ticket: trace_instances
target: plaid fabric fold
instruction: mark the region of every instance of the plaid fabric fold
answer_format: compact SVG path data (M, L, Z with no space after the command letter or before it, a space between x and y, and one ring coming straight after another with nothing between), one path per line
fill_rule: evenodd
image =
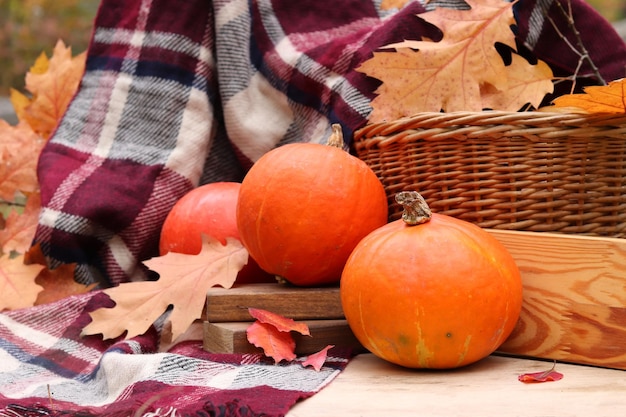
M259 354L211 354L202 349L201 342L189 341L177 344L167 352L157 352L158 333L154 327L143 336L125 340L103 341L100 336L79 337L81 330L90 320L88 313L98 308L111 306L111 300L105 295L97 291L90 294L77 296L52 304L0 314L0 417L29 416L138 416L282 416L298 401L312 395L324 387L344 369L350 357L350 351L330 350L328 361L319 372L302 366L302 357L291 363L275 365L273 361Z
M341 123L348 142L353 131L366 123L377 81L354 70L380 46L405 39L438 38L437 31L415 16L437 6L467 7L461 0L410 2L400 10L379 10L380 0L344 0L340 5L326 0L254 0L246 2L233 0L172 2L165 0L103 0L95 22L85 73L79 90L40 159L38 168L43 206L36 238L52 268L62 263L78 263L76 279L83 283L98 282L104 287L149 278L141 261L157 254L160 227L171 206L185 193L200 183L241 180L252 163L272 148L290 142L323 140L329 135L331 123ZM518 43L551 65L557 75L572 76L580 60L558 33L574 43L574 34L556 8L556 0L519 0L515 6ZM584 43L606 80L624 77L626 47L611 26L581 0L570 0ZM594 81L588 62L581 62L580 85ZM567 90L567 83L561 83L559 89Z

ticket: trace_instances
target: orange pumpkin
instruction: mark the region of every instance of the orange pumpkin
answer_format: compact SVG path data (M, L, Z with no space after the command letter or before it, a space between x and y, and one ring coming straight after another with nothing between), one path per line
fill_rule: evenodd
M340 290L342 306L350 328L362 345L374 354L390 362L410 368L455 368L475 362L487 356L497 349L511 333L519 317L522 301L522 284L519 270L513 258L503 245L489 233L475 225L452 217L431 213L422 197L413 191L396 195L397 201L405 206L403 219L392 222L372 232L359 243L349 258L343 271Z
M303 286L324 285L338 282L345 262L357 243L369 233L387 222L388 204L384 188L374 172L362 161L344 150L340 127L335 124L329 145L310 143L298 143L283 145L265 154L253 165L242 182L237 209L237 222L242 242L253 259L265 270L295 285Z

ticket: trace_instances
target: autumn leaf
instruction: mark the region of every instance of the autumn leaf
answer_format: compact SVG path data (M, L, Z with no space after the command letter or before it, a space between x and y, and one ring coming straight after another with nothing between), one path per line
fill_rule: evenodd
M382 0L380 7L381 10L387 10L396 8L399 9L403 8L409 1L410 0Z
M170 252L163 256L150 259L143 264L159 274L159 280L152 281L124 283L116 287L104 290L115 303L114 308L102 308L90 313L92 322L83 329L83 335L102 334L104 339L116 338L126 332L126 339L145 333L149 328L171 305L173 308L168 318L171 323L173 341L186 330L195 320L200 318L205 304L207 291L214 286L231 287L235 281L237 274L248 260L248 253L238 240L228 238L226 245L204 234L202 251L197 256Z
M7 253L0 257L0 311L5 310L10 310L29 307L33 305L42 287L34 282L42 268L44 267L40 265L24 265L22 257L10 257Z
M0 232L0 243L1 253L6 253L15 252L23 254L28 251L34 237L41 205L39 192L28 195L23 212L19 212L14 208L6 218L5 227Z
M86 56L84 52L73 57L71 47L67 47L60 39L56 44L50 59L42 53L31 68L25 79L25 87L32 96L32 99L15 90L11 90L11 99L19 120L28 123L34 132L47 139L55 128L65 112L78 87L85 68Z
M27 124L21 123L16 126L12 126L3 120L0 120L0 199L7 201L13 201L17 192L32 193L38 189L38 183L36 171L37 163L39 155L45 143L43 139L33 132Z
M518 380L525 383L538 383L552 381L557 381L563 378L563 374L555 370L556 363L555 361L551 369L542 372L528 373L523 374L518 376Z
M382 81L372 102L371 122L391 120L421 112L482 111L486 105L507 105L502 110L517 111L527 103L539 103L545 95L553 89L552 74L547 65L534 66L522 59L515 59L507 66L495 46L499 42L515 51L515 37L511 29L515 21L512 11L513 4L502 0L467 0L470 10L459 10L440 8L417 16L438 27L444 33L440 42L408 41L387 45L382 49L396 49L392 51L375 52L373 57L362 64L357 70ZM519 82L523 76L532 81L525 86ZM482 96L482 91L488 91L491 97L485 100ZM496 98L494 91L506 92Z
M311 366L317 371L319 372L326 361L327 357L328 350L334 347L334 345L329 345L325 347L325 348L318 352L310 355L307 358L302 364L303 367Z
M621 114L626 113L626 79L622 79L610 82L607 86L591 86L584 88L584 93L564 95L557 98L553 101L554 106L549 108L565 108L569 109L574 108L590 113L603 114Z
M274 359L275 363L281 362L282 360L291 361L296 358L295 349L295 342L290 332L284 332L279 330L273 325L257 321L254 321L246 330L248 341L255 346L263 349L265 355Z
M296 331L303 335L310 336L310 332L306 323L300 323L296 322L292 319L284 317L280 315L263 309L249 308L248 310L251 316L260 322L274 326L278 331L285 332Z
M289 318L263 309L249 308L249 314L257 320L246 329L247 337L248 341L255 346L263 349L265 355L272 358L278 363L283 360L291 361L296 358L295 349L295 342L291 334L292 330L304 335L310 336L310 332L308 326L304 323L299 323Z

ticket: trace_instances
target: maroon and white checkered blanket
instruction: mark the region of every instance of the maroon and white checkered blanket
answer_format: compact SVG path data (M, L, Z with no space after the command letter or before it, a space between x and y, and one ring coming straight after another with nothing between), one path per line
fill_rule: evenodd
M414 16L426 9L420 2L412 2L401 10L380 11L380 0L186 0L103 0L97 17L82 84L69 109L40 158L39 171L43 209L36 237L51 265L79 263L77 280L108 286L147 278L140 261L157 254L160 225L174 202L198 183L241 180L250 164L272 148L290 142L320 140L328 135L331 123L341 122L346 138L365 123L377 82L354 70L380 46L405 39L436 38L437 33ZM276 366L255 355L210 355L194 342L180 344L167 353L157 353L157 328L130 341L104 342L97 337L80 338L79 332L89 319L86 313L108 302L104 295L98 292L49 305L0 314L0 417L53 415L282 416L296 400L313 394L337 375L349 359L349 352L332 352L326 367L319 373L296 364ZM515 6L518 42L549 64L557 75L573 75L580 57L558 36L546 12L572 42L574 36L552 3L558 0L519 0ZM581 0L571 0L579 31L597 66L608 81L625 76L626 46L610 26ZM580 70L580 85L590 82L587 64ZM427 7L445 3L461 6L460 0L432 0Z

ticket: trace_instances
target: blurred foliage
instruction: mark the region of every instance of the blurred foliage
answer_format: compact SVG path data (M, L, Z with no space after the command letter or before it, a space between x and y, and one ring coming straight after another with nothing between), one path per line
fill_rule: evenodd
M626 19L626 2L623 0L587 0L588 3L609 21L614 22L624 19Z
M0 96L8 94L9 87L22 89L24 85L24 76L37 57L44 51L49 57L58 39L62 39L66 45L71 46L74 55L87 49L93 26L93 21L99 5L99 0L0 0Z

